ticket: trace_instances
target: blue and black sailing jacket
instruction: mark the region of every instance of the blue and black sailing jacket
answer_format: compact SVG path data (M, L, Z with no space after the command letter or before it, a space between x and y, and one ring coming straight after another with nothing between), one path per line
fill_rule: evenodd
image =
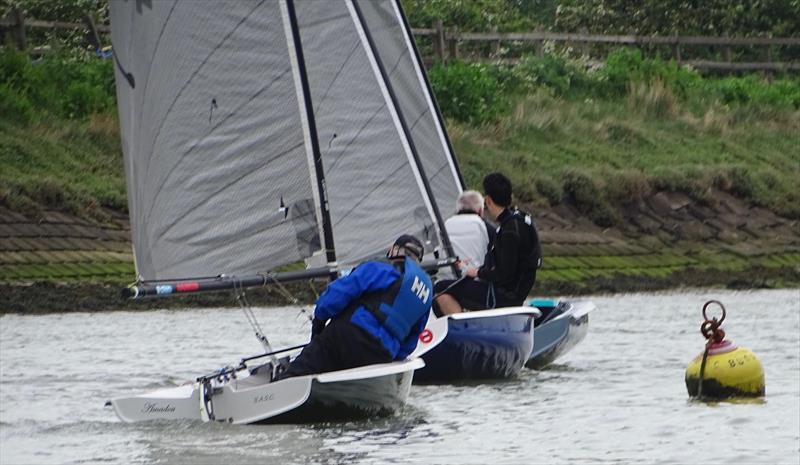
M358 266L348 275L332 282L317 301L314 317L323 321L333 318L356 306L350 321L378 339L391 355L393 359L405 359L416 347L418 337L425 327L433 299L432 283L428 275L412 259L406 259L403 274L388 262L367 262Z

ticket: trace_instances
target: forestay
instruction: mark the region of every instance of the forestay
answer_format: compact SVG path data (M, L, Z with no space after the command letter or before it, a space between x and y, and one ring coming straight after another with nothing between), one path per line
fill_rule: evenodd
M112 38L115 52L117 88L134 252L139 278L144 281L250 275L316 256L348 265L380 254L399 233L410 232L423 236L433 248L447 245L437 204L449 211L461 189L460 177L401 10L395 0L369 1L262 0L198 3L187 1L111 1Z

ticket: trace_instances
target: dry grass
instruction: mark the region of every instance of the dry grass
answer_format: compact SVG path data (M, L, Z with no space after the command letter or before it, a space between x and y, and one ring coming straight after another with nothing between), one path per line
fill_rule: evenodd
M116 112L106 112L104 113L94 113L90 116L87 131L92 137L101 137L107 139L119 140L120 138L119 121Z
M705 132L713 134L723 135L729 132L731 125L731 121L730 112L722 110L717 106L711 106L702 117L702 128Z
M635 144L641 146L651 145L652 143L649 138L644 135L642 131L633 124L629 122L621 121L616 117L612 116L603 119L593 127L593 131L602 142L625 145Z
M645 174L639 170L629 169L618 170L604 173L603 179L605 180L603 190L607 199L613 203L626 203L639 201L651 194L653 190L650 182Z
M559 107L559 102L547 93L543 92L538 93L527 96L517 103L510 116L504 119L502 123L515 130L533 130L548 131L560 125L563 112Z
M659 80L648 82L633 82L629 85L627 102L630 110L643 115L656 118L673 118L678 115L679 111L678 101L672 90Z

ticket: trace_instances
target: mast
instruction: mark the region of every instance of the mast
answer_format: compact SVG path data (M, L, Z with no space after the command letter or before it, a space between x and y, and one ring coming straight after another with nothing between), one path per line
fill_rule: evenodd
M332 226L330 215L326 184L314 114L301 40L294 4L294 0L285 0L286 14L291 30L291 42L294 47L295 59L292 63L298 66L298 76L302 92L302 103L304 104L308 134L311 145L311 152L313 156L313 165L316 176L323 232L323 245L326 255L326 259L329 267L336 266L336 258ZM332 278L336 275L332 273Z
M425 191L425 194L429 200L439 231L441 240L448 257L454 257L455 255L440 212L421 162L416 148L413 141L406 121L398 104L397 97L389 80L387 74L385 67L378 53L370 32L365 26L365 22L360 8L356 0L347 0L355 14L354 20L357 20L360 31L363 33L369 47L369 52L373 57L381 76L385 88L390 98L392 107L398 118L403 131L403 135L409 146L415 164L417 169L421 175L421 182ZM454 264L453 269L457 276L460 276L460 272Z

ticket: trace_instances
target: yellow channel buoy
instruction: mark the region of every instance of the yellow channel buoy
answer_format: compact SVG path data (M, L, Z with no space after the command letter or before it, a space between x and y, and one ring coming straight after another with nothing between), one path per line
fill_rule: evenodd
M711 300L702 307L705 320L701 326L701 332L707 340L706 349L690 362L686 370L685 379L688 394L692 397L711 399L724 399L734 397L762 397L765 393L765 381L763 367L753 352L746 348L738 347L731 342L724 340L725 334L720 327L726 316L725 307L719 301ZM709 319L705 313L710 304L717 304L722 310L721 318Z

